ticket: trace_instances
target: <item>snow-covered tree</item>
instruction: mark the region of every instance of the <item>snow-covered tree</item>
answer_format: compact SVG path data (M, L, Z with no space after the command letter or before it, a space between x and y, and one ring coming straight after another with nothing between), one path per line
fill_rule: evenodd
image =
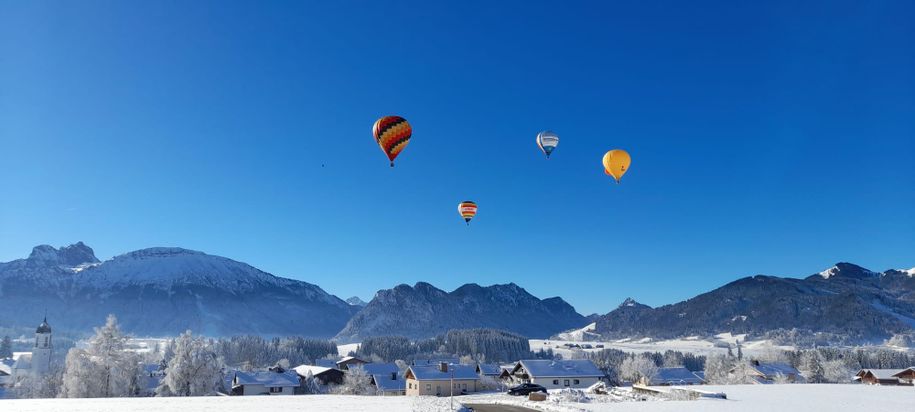
M823 377L825 382L836 383L845 383L849 382L854 372L849 368L843 360L839 359L836 359L823 362Z
M17 378L17 382L12 387L12 394L17 398L23 399L34 398L53 398L57 397L61 390L63 370L57 364L52 364L51 368L47 373L37 376L29 374L25 374Z
M723 355L709 355L705 362L705 378L708 383L713 384L724 384L728 383L729 373L733 365L731 358Z
M158 396L197 396L211 394L221 385L222 381L221 369L222 363L213 350L202 337L194 337L189 330L175 339L173 356L165 370L165 376L156 391Z
M343 383L334 388L334 393L338 394L355 395L371 395L375 393L374 389L370 382L370 377L360 365L355 367L350 367L346 372L344 378Z
M809 350L802 353L800 364L800 371L805 378L807 382L814 383L819 383L826 382L825 371L823 366L824 360L822 356L818 350Z
M89 347L85 350L74 348L67 353L61 396L66 397L118 397L133 396L138 393L140 373L139 358L134 352L126 350L126 344L129 337L122 333L114 316L110 314L104 327L96 329L96 333L90 340Z
M10 336L4 336L0 342L0 359L5 358L9 358L13 356L12 346L12 342Z
M620 368L620 378L634 382L642 378L649 381L657 374L659 369L656 363L651 359L644 356L633 356L624 360Z

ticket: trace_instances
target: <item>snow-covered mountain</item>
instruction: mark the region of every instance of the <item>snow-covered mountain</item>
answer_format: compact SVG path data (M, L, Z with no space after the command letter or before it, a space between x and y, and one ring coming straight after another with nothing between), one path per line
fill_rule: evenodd
M482 327L501 329L518 333L530 337L546 337L564 330L586 324L587 320L561 298L555 297L541 300L514 283L484 287L474 284L467 284L449 293L424 282L420 282L413 286L403 285L378 292L365 308L354 316L336 337L342 341L358 341L368 336L399 335L414 338L430 337L451 329L476 328Z
M347 303L353 306L362 307L366 306L368 304L367 303L357 296L353 296L345 300Z
M100 263L90 247L82 242L58 249L47 245L36 246L28 258L0 264L0 301L4 302L0 315L0 324L13 326L21 324L30 325L43 316L45 309L58 330L86 331L102 323L107 313L115 313L126 330L137 335L173 335L187 329L210 335L222 335L246 333L330 337L340 330L355 311L349 304L310 283L275 276L231 259L179 248L150 248L127 253Z
M843 262L803 279L757 275L740 279L682 302L654 308L639 304L629 299L617 308L597 320L595 331L606 338L636 337L669 338L696 335L709 335L722 332L764 334L791 339L813 338L813 333L819 333L817 339L840 340L850 343L880 341L896 334L914 334L915 328L915 271L893 269L882 272L875 272L850 263Z

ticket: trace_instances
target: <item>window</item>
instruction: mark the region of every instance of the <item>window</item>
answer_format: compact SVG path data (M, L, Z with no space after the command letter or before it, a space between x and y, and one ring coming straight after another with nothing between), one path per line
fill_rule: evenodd
M431 391L431 384L426 384L426 389L427 391Z
M270 387L269 390L270 393L282 393L282 387Z
M554 379L553 381L553 385L559 385L559 381L558 379Z
M466 384L461 384L461 386L464 390L465 389L467 388L467 384L465 383Z
M565 379L564 382L564 386L568 387L569 385L570 387L570 381L567 379Z
M574 379L573 382L573 384L577 385L580 384L580 380L578 379Z

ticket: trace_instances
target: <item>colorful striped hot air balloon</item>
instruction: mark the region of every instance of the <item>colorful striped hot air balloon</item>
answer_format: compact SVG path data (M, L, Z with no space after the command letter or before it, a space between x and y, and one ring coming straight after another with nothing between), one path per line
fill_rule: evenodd
M538 146L545 154L548 159L551 153L558 145L559 141L559 137L554 133L550 131L543 131L537 134L536 141Z
M470 220L476 215L478 207L475 202L467 200L459 203L458 210L460 214L465 221L469 225Z
M394 165L394 160L407 145L412 135L412 129L409 123L403 118L399 116L386 116L377 120L373 127L373 135L379 145L389 159L392 168Z

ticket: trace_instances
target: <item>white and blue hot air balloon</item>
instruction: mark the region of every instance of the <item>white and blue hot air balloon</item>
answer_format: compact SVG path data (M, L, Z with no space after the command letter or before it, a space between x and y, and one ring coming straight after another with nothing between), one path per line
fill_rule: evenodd
M550 131L543 131L537 134L536 141L539 148L543 151L548 159L553 150L558 146L559 140L558 135Z

